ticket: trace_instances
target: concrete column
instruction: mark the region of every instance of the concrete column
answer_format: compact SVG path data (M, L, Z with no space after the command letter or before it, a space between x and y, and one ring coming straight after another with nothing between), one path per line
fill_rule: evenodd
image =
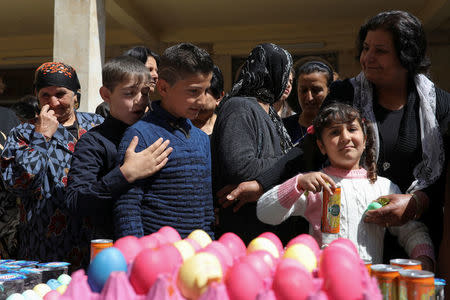
M105 17L104 0L55 0L54 19L54 40L53 57L54 61L58 61L66 63L72 66L76 69L81 85L81 98L79 111L88 112L94 112L97 105L102 102L99 92L102 82L101 70L104 62L105 52Z

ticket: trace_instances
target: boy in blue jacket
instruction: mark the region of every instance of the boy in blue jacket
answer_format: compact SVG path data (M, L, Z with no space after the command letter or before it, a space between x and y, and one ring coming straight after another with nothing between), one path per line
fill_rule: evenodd
M114 222L117 239L127 235L143 236L154 232L163 226L173 226L183 238L196 229L203 229L213 237L212 225L214 221L211 179L210 144L208 136L193 125L189 119L195 119L205 103L206 95L212 77L213 63L207 52L191 44L185 43L167 48L161 58L157 88L162 100L158 102L153 102L147 115L141 120L127 129L119 147L119 162L126 158L126 150L135 135L139 138L135 151L141 151L153 143L160 137L170 140L173 151L165 167L150 177L136 181L132 188L118 198L114 205Z
M137 138L133 138L126 152L123 164L119 165L116 160L118 146L125 130L142 117L149 102L149 96L151 75L143 63L129 56L119 56L106 63L102 71L103 85L100 89L100 94L103 99L110 107L110 113L103 123L84 134L76 145L72 160L72 165L68 175L68 183L65 201L67 206L72 213L79 216L91 216L91 222L93 226L92 239L99 238L113 238L113 230L112 211L113 197L116 197L127 190L135 180L154 174L166 164L171 148L167 148L169 141L158 139L146 149L138 153L134 152L137 142Z

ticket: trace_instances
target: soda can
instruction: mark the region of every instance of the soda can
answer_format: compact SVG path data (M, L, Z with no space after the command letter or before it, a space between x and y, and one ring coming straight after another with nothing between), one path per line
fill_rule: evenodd
M12 259L0 259L0 265L7 263L10 263L16 261Z
M398 283L399 271L403 269L399 266L395 266L384 264L376 264L371 266L371 274L377 278L378 283L383 299L384 300L398 300Z
M428 271L418 270L412 270L404 269L399 272L400 273L399 282L399 300L413 300L434 299L435 290L434 281L434 273Z
M444 291L446 283L445 279L435 278L434 285L435 283L435 299L438 300L444 300L445 298Z
M26 276L22 274L12 273L7 273L3 274L0 274L0 299L5 299L11 295L11 294L18 293L22 293L24 289L24 284L26 277Z
M22 268L21 266L11 264L9 265L1 265L0 268L0 273L12 273Z
M391 259L390 262L391 265L394 265L402 267L404 269L418 270L422 270L421 262L419 260L407 259Z
M325 233L335 233L333 234L339 233L340 229L340 211L341 193L341 189L338 185L331 196L326 190L323 190L323 199L322 214L321 227L321 231Z
M24 289L31 289L35 286L40 283L42 283L42 272L39 268L29 267L19 269L16 273L26 276L24 280Z
M96 240L91 240L91 249L90 254L91 252L90 258L91 263L92 261L97 254L102 250L113 246L113 241L110 239L94 239Z
M15 265L23 267L21 268L28 267L32 267L40 263L37 261L33 261L17 260L19 261L8 262L3 265Z
M371 276L371 272L372 260L365 259L364 261L366 269L367 269L369 276Z

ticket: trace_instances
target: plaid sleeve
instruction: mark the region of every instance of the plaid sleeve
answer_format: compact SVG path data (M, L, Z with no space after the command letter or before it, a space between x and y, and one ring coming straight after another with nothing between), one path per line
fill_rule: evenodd
M1 156L1 174L7 188L19 195L28 194L38 189L41 185L45 176L48 161L47 154L51 146L42 134L35 132L33 126L29 124L22 124L12 130L9 135Z

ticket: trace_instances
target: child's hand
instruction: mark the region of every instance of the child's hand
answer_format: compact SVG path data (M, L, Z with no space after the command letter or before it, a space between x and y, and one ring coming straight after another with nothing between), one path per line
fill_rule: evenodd
M321 172L311 172L298 176L297 182L297 186L301 189L305 191L309 191L314 193L321 192L322 188L331 194L333 194L333 191L336 187L334 181L327 175Z
M164 141L160 138L147 148L136 154L135 149L138 143L138 137L135 136L128 147L125 154L124 162L120 169L126 180L130 183L134 182L136 180L148 177L156 173L164 167L168 160L168 155L172 152L173 148L167 147L171 141L168 140Z

